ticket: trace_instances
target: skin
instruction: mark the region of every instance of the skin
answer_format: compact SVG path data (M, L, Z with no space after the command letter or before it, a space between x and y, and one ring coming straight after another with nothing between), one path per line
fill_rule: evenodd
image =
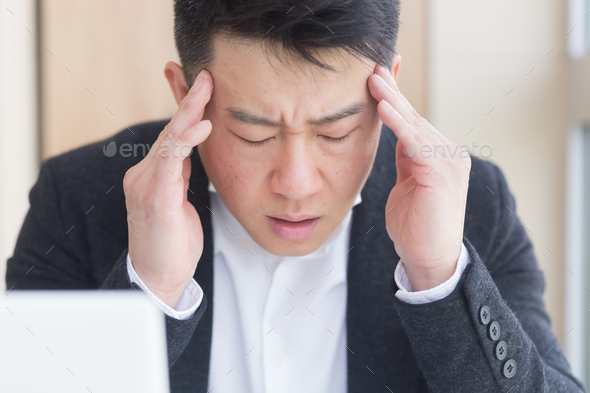
M213 123L213 129L209 137L198 146L198 151L209 178L228 208L253 239L266 250L276 255L301 256L315 251L327 240L349 211L367 179L375 158L382 124L377 114L377 103L371 96L366 81L375 64L353 61L351 53L341 51L344 60L336 55L329 56L330 64L339 70L335 73L304 65L304 72L288 62L268 61L259 44L245 55L254 44L242 44L218 39L215 65L209 69L215 84L214 92L203 115ZM305 239L296 241L284 239L275 233L269 224L267 216L287 215L298 216L307 214L320 217L313 234ZM357 101L367 102L367 107L363 112L324 126L308 126L306 121L320 118L340 108ZM239 107L275 121L283 120L284 126L279 128L243 124L229 115L228 107ZM168 63L166 73L178 102L185 94L183 75L180 66ZM239 137L254 141L269 139L264 145L252 147ZM349 134L343 142L330 142L325 136L336 138Z
M406 268L413 290L429 289L452 276L460 252L470 163L469 158L425 157L421 154L404 154L403 149L445 143L455 147L413 109L397 88L396 81L402 57L394 55L392 72L365 59L356 59L347 50L335 49L322 52L322 60L338 70L331 72L297 60L281 61L251 42L218 38L214 66L200 73L189 93L182 68L172 61L165 66L165 74L180 109L160 135L154 146L196 145L208 176L229 210L257 243L272 254L293 256L308 255L324 243L347 214L369 176L376 155L382 123L391 128L399 138L397 160L398 179L385 208L387 230ZM157 154L147 156L126 174L124 181L129 227L129 253L135 270L152 292L174 309L193 275L203 250L202 228L196 209L186 200L191 159ZM296 241L283 239L271 229L267 216L305 214L320 217L312 236ZM361 112L329 124L311 125L307 121L318 119L360 100L367 105ZM228 107L238 107L283 125L277 127L244 124L231 116ZM245 140L266 142L260 146L250 146ZM329 141L346 135L342 142Z

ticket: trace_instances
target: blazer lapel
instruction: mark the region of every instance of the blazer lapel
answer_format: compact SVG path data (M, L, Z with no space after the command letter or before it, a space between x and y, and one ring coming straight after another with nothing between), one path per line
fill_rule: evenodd
M198 324L192 337L185 350L170 371L172 391L207 393L212 335L212 321L214 302L213 289L213 235L209 193L208 188L209 181L197 151L195 148L191 157L192 169L187 198L195 207L199 215L202 224L204 237L204 247L202 256L197 266L194 278L202 288L208 303L204 314Z
M391 130L383 124L377 155L370 175L361 193L362 203L353 208L351 239L347 271L348 289L347 309L348 387L349 393L373 391L409 392L416 391L420 376L420 370L413 356L409 341L393 307L390 290L394 270L399 260L393 244L386 231L385 224L385 207L389 194L397 179L395 164L395 150L397 139ZM398 289L393 280L393 293Z

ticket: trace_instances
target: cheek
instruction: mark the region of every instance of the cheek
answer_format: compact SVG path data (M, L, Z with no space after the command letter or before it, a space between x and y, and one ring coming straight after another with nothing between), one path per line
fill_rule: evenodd
M343 198L348 199L352 198L359 192L370 173L376 154L380 132L373 132L368 136L364 136L355 142L348 152L344 155L332 161L330 165L330 170L326 172L332 187L336 190L336 194Z
M337 166L347 172L347 175L357 177L366 172L367 168L371 163L376 153L376 150L379 137L379 133L373 132L368 133L368 135L361 135L357 140L352 143L350 149L342 156L337 161Z
M265 172L264 161L258 160L255 162L248 158L248 146L241 146L226 130L214 128L209 137L199 147L199 151L208 174L216 186L217 190L227 195L232 195L232 199L242 200L246 200L248 195L252 194L264 181Z

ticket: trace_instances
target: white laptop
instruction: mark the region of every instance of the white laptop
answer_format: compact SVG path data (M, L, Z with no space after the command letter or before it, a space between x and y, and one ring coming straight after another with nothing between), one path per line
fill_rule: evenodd
M48 393L110 393L121 392L164 393L169 392L169 380L164 315L143 292L135 291L13 291L0 295L0 392L13 393L43 392Z

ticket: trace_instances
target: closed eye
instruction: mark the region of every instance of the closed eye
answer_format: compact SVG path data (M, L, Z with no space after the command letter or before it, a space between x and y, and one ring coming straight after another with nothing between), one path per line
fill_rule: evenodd
M336 138L326 137L328 136L323 136L328 142L332 143L336 143L341 142L347 138L350 134L350 133L342 137Z
M349 133L341 137L337 138L327 137L329 136L319 135L326 139L329 143L338 143L342 142L347 138L349 137L351 133ZM264 140L258 141L253 141L240 137L243 141L254 147L258 147L263 145L268 141L274 138L269 138Z
M260 141L253 141L247 140L243 138L242 139L251 146L260 146L267 142L271 138Z

